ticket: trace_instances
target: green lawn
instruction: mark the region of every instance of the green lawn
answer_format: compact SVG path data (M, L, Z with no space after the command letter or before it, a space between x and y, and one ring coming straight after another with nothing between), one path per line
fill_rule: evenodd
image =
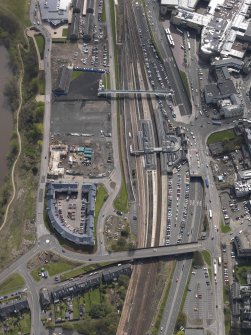
M36 35L35 38L38 49L40 54L40 58L43 59L44 54L45 42L44 37L41 35Z
M205 262L208 266L211 266L211 256L209 252L205 250L203 252L202 250L202 255Z
M108 265L112 265L115 263L111 262L105 262L103 263L99 263L83 266L77 268L72 270L65 273L60 276L61 281L64 281L69 279L86 273L92 271L99 269Z
M103 75L103 79L102 81L105 89L109 89L111 88L110 79L110 74L107 73Z
M27 27L30 23L28 16L28 5L29 1L27 0L14 0L8 1L4 0L0 0L0 12L2 12L8 15L13 15L20 21L22 25L26 26L27 24Z
M73 71L72 73L71 80L74 80L84 73L83 71Z
M76 264L65 261L57 261L59 262L54 262L47 264L46 264L43 266L41 266L31 272L31 274L34 279L34 280L39 281L41 278L41 276L39 276L39 272L41 271L41 267L45 267L43 268L48 271L49 275L49 276L53 276L59 274L63 272L74 268L75 266L76 268Z
M104 185L101 184L99 185L98 186L96 198L95 210L94 223L96 225L100 211L101 209L108 197L108 194Z
M225 331L226 335L229 335L231 327L231 313L230 308L224 308L224 312L225 326Z
M229 129L227 130L216 132L210 135L208 139L207 144L212 144L216 142L220 142L227 141L237 138L236 137L235 133L233 129Z
M115 14L114 1L112 0L110 0L110 5L111 19L112 29L113 41L115 47L116 44L116 31L115 18ZM105 6L105 4L102 5Z
M92 305L99 304L101 303L100 298L100 289L98 288L88 292L84 295L85 307L86 312L89 312Z
M69 36L68 35L68 28L64 28L62 32L62 36L65 37Z
M15 273L13 274L1 284L0 285L0 296L5 295L15 291L17 291L21 289L25 286L25 282L21 276L19 274Z
M121 211L125 213L129 212L128 211L128 197L127 190L125 182L124 176L123 176L121 188L119 193L117 197L114 201L114 206L116 210Z
M224 233L229 233L231 231L231 227L228 225L223 224L225 223L221 223L221 232Z
M106 22L106 16L105 5L103 2L102 13L101 18L102 22Z
M187 75L185 72L180 70L179 73L180 71L180 76L182 80L183 83L188 95L188 96L190 100L191 96L189 86Z
M235 267L235 273L239 283L242 285L243 285L247 284L247 280L246 275L247 277L247 271L250 271L251 269L251 265L240 265Z

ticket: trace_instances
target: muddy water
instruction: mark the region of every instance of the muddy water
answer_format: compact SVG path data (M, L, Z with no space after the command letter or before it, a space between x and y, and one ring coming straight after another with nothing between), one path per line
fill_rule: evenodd
M12 74L8 66L9 58L7 50L2 46L0 44L0 188L2 184L4 179L7 174L8 170L7 165L7 161L6 156L10 147L9 145L13 127L13 121L12 114L3 93L5 85L11 78Z

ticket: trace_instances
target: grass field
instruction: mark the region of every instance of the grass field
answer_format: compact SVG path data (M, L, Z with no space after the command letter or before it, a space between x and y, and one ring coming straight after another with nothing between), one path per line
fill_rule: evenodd
M49 276L53 276L61 273L65 271L73 269L75 266L76 268L76 264L65 261L57 261L59 262L54 262L47 264L46 264L43 266L45 270L47 270L49 274ZM41 266L31 271L31 274L34 279L34 280L39 281L41 278L41 276L39 276L39 273L41 269Z
M205 250L203 252L202 250L202 255L205 262L208 266L211 266L211 256L209 252Z
M5 295L15 291L17 291L21 289L25 286L25 283L23 279L19 274L15 273L14 273L0 285L0 296Z
M72 73L71 80L75 80L77 78L82 74L85 72L81 71L73 71Z
M64 28L62 32L62 36L65 37L69 36L68 35L68 28Z
M182 81L184 85L189 98L190 100L191 98L191 96L189 86L187 75L185 72L180 70L180 72L179 70Z
M98 187L97 191L96 200L95 209L94 224L96 225L100 211L101 209L108 197L108 194L104 185L100 184Z
M38 49L40 54L40 58L43 59L44 53L45 44L44 37L41 35L36 35L35 38Z
M124 177L122 179L122 183L120 191L117 197L114 201L114 206L116 210L121 211L125 213L129 212L128 211L128 197L127 190Z
M8 15L14 15L19 22L24 26L28 26L30 23L30 21L28 17L28 0L14 0L8 1L4 0L0 0L0 12L2 12Z
M239 283L242 285L248 284L247 283L247 271L250 271L251 269L251 265L240 265L235 267L235 273Z
M223 142L231 140L236 138L236 136L233 129L227 129L229 130L219 131L221 132L216 132L210 135L208 139L207 144L212 144L216 142Z
M221 232L224 233L229 233L231 230L230 226L228 225L223 224L225 223L221 223Z
M106 16L105 5L103 2L102 13L101 18L102 22L106 22Z
M63 281L68 280L68 279L79 276L79 275L84 274L91 271L95 271L95 270L99 269L108 265L112 265L114 263L109 262L105 262L103 263L98 263L90 265L81 266L77 268L72 270L65 273L60 276L62 282Z
M100 289L98 288L96 289L95 289L86 293L84 296L85 304L85 308L86 312L89 312L92 305L99 304L101 303L100 298Z

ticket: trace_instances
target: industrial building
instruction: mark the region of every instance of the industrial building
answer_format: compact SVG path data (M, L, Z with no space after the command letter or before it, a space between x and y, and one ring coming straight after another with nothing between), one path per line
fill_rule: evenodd
M94 0L86 0L87 2L87 6L86 13L90 13L93 14L94 12Z
M29 310L29 305L27 300L26 298L24 299L19 299L21 300L16 299L14 300L10 300L5 303L1 303L0 306L0 319L4 320L5 319L12 315L17 315L25 311Z
M71 0L38 0L41 17L43 21L48 22L51 26L55 28L61 25L68 23L68 19L70 14L69 11L71 4Z
M62 66L59 70L59 71L55 87L54 86L53 92L56 96L67 95L69 90L71 79L72 74L73 70L71 67Z
M237 181L234 183L235 193L237 197L243 197L249 195L251 192L251 171L249 170L245 170L243 171L239 171L237 175Z
M80 0L72 0L72 3L73 13L80 13L81 9L81 8L82 4L81 6L82 1Z
M78 13L73 13L71 22L69 26L69 37L70 41L77 41L79 37L79 30L80 14Z
M86 17L86 21L83 36L83 41L90 43L93 37L93 29L94 17L92 13L87 13Z
M96 200L96 185L86 183L79 187L77 183L47 183L47 213L50 223L55 231L63 238L77 245L93 246L95 244L94 227L95 202ZM57 201L58 196L62 196L62 195L69 199L72 196L77 197L81 197L81 218L80 222L77 222L78 226L73 226L69 220L63 216L61 207Z

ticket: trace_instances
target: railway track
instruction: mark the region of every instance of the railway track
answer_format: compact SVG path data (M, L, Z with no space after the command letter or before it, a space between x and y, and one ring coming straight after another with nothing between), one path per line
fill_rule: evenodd
M155 291L154 283L156 283L158 268L158 262L136 265L131 279L118 329L116 334L145 334L150 327L151 321L155 311L154 305L152 303ZM123 56L122 63L126 64L123 76L129 81L128 69L126 67L131 66L133 75L131 79L134 83L136 89L142 88L141 78L142 78L144 87L148 90L149 86L148 78L146 74L145 64L135 19L131 2L124 2L125 24L125 42L123 48L124 52L122 52ZM162 200L161 171L161 162L159 154L156 158L157 216L156 220L157 224L155 230L151 222L153 215L153 181L152 176L149 176L148 190L149 222L147 229L142 225L139 226L138 236L141 236L141 241L147 246L151 246L152 235L154 235L154 245L158 246L160 242L160 231ZM153 102L151 97L147 96L148 113L149 118L152 122L155 146L159 146L159 142ZM134 122L138 121L145 118L144 108L145 102L143 104L141 96L137 101L138 114L134 118ZM144 179L146 172L142 166L142 171L139 172ZM139 69L140 67L141 79L139 76ZM133 125L135 133L137 127ZM144 238L142 241L142 234Z

